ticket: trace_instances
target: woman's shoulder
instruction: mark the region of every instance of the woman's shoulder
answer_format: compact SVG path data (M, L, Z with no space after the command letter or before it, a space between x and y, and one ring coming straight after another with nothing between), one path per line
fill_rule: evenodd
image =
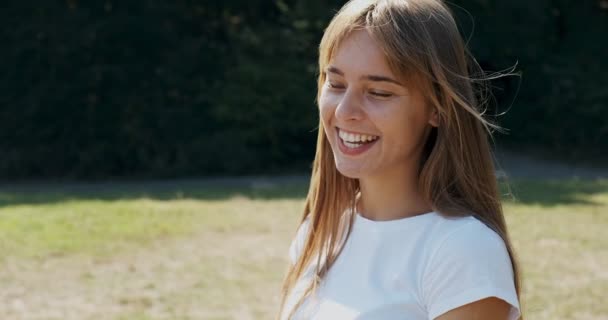
M474 217L456 219L447 219L438 224L442 226L437 231L446 232L437 241L433 241L434 245L429 251L429 255L423 275L423 298L431 316L435 317L447 311L462 305L487 297L494 296L506 301L512 305L514 314L518 314L519 306L514 284L512 265L509 252L501 236L481 221Z
M513 273L511 259L506 244L501 236L477 218L472 216L458 219L446 218L440 224L436 233L442 233L431 241L431 245L427 247L428 253L426 261L427 265L427 272L431 273L430 278L441 278L453 272L455 277L464 277L468 275L472 279L477 277L488 278L498 274L504 275L506 279L512 279Z
M429 227L428 233L433 235L436 247L449 246L453 247L458 246L471 247L472 244L477 247L483 243L503 243L502 238L493 230L474 216L458 217L450 217L437 214L433 222Z
M503 238L496 232L474 216L460 217L448 217L437 215L432 223L426 226L426 230L421 231L421 239L424 244L421 248L424 257L421 262L430 267L429 270L454 267L475 268L479 267L478 262L483 262L495 265L500 265L504 271L510 271L511 265L510 256Z
M305 244L310 226L310 216L307 216L300 224L297 229L295 237L293 238L289 248L289 258L291 263L294 264L297 260Z

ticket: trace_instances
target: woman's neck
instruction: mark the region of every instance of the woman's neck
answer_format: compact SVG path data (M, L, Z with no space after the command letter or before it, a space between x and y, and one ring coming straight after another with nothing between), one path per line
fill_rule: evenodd
M358 179L361 189L361 195L357 204L359 213L368 219L381 221L399 219L418 215L432 211L431 207L423 198L418 189L418 176L414 169L409 172L402 172L398 173L392 172Z

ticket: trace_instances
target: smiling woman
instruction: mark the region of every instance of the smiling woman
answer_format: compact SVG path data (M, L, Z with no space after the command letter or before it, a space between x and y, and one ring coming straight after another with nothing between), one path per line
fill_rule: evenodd
M361 174L374 175L384 172L407 171L418 159L425 141L432 127L437 127L438 116L437 112L426 106L421 92L398 81L388 65L379 45L372 37L368 31L360 30L354 32L342 42L326 71L326 81L322 88L319 103L323 127L330 130L327 138L333 150L340 150L334 153L336 166L341 173L349 177L358 178ZM372 137L371 142L362 143L361 136Z
M475 96L469 71L477 67L473 59L467 60L467 52L449 9L440 0L355 0L347 3L333 19L326 30L320 45L318 92L320 127L310 187L300 226L290 249L291 264L284 282L279 319L372 319L376 320L417 319L463 320L478 319L513 320L521 318L519 298L519 274L503 216L488 138L489 129L495 126L482 117L481 107Z

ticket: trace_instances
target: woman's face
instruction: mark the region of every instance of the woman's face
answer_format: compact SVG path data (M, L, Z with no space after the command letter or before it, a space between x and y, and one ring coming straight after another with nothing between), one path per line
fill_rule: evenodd
M436 114L425 103L421 93L413 88L405 86L391 71L378 44L365 30L353 32L348 38L343 41L325 70L326 80L322 88L319 100L320 114L327 138L332 148L337 168L343 175L352 178L362 178L373 175L398 173L412 169L417 166L425 140L432 125L436 126L437 121Z

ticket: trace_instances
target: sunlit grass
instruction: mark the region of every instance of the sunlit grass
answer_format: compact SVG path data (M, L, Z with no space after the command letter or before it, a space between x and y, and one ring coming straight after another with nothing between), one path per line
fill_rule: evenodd
M136 190L125 188L121 191L38 193L27 196L27 192L0 192L0 257L14 261L66 259L81 277L73 281L74 295L111 297L108 301L120 306L112 313L99 301L99 313L74 312L74 308L65 309L65 319L269 319L275 314L280 282L285 270L287 249L301 212L306 186L304 182L297 184L220 188L188 186L146 192L145 186L138 186ZM524 286L524 310L528 319L608 319L608 306L604 304L608 285L608 181L530 181L518 180L510 183L515 197L505 196L505 212L511 235L522 266ZM138 271L132 274L95 272L77 261L99 256L114 257L119 265L132 251L149 260L135 267ZM4 312L0 303L0 317L10 313ZM9 277L0 270L0 279ZM47 307L52 309L52 293ZM114 289L104 291L110 282ZM29 279L15 279L15 284ZM160 267L165 263L176 267ZM163 249L165 244L175 249ZM44 286L33 281L32 286Z
M525 181L512 183L517 196L520 200L506 202L507 217L512 239L519 255L523 271L524 291L524 305L530 319L608 319L608 306L605 302L608 296L608 181L590 181L572 180L570 181Z
M0 208L0 256L43 257L47 255L61 255L73 253L87 252L98 254L113 250L118 245L125 242L143 242L160 237L191 232L196 225L198 206L186 201L177 201L170 203L145 199L135 199L126 201L72 200L50 204L24 205Z
M232 187L181 187L148 191L140 185L127 187L118 192L112 189L95 192L64 191L34 192L12 192L0 191L0 261L5 257L42 257L75 253L104 254L113 252L122 246L143 243L163 237L183 236L202 229L209 230L229 230L232 226L247 222L242 216L246 213L227 213L247 199L258 199L250 204L250 209L256 211L264 200L280 197L301 197L304 192L305 185L292 183L279 187L266 186ZM269 211L264 207L262 214Z

